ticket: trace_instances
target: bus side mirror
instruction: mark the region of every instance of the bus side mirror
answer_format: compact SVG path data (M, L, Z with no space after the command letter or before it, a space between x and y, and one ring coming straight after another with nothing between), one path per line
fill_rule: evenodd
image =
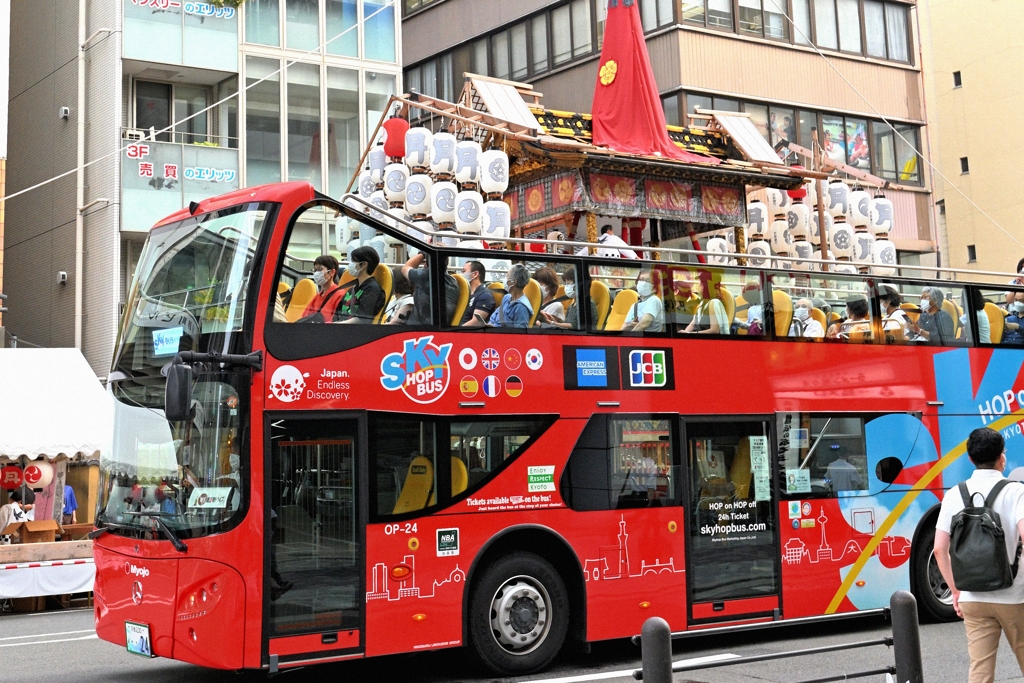
M173 422L188 421L192 416L191 404L194 375L192 366L181 363L172 363L168 369L165 391L165 415L168 420Z

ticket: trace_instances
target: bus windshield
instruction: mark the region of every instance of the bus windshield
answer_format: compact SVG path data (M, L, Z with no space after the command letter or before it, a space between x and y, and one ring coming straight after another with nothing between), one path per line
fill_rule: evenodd
M179 351L244 353L248 344L242 332L246 298L257 243L273 205L252 203L196 216L152 230L144 249L127 303L108 386L115 400L115 429L112 452L101 459L101 497L97 525L109 525L113 532L159 532L166 528L179 537L193 537L225 529L244 508L246 498L244 438L248 421L247 401L248 371L196 365L197 380L192 393L192 420L170 423L163 415L166 370Z

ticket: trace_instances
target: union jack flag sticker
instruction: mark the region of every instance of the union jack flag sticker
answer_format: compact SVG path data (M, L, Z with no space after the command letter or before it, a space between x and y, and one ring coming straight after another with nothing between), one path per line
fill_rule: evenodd
M484 350L481 356L481 362L484 368L488 370L496 370L500 365L500 356L496 349L492 348L489 348Z

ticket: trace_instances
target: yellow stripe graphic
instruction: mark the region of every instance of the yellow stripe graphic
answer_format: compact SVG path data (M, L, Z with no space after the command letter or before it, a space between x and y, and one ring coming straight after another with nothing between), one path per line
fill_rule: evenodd
M947 466L966 453L966 439L944 456L920 478L919 482L905 495L885 519L853 565L825 612L827 615L835 613L862 570L882 540L913 502ZM1024 410L1020 410L997 419L986 426L998 431L1017 422L1017 418L1024 415Z

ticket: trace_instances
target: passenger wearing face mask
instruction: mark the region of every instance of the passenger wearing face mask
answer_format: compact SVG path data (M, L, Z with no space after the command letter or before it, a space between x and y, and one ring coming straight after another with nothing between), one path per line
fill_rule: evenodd
M1015 271L1019 275L1015 278L1010 280L1008 284L1019 287L1024 287L1024 258L1019 260ZM1005 296L1007 305L1011 305L1014 301L1016 296L1014 292L1010 291L1006 291Z
M1024 323L1024 292L1018 292L1014 294L1014 299L1009 305L1010 314L1005 318L1005 331L1002 343L1011 344L1024 344L1024 334L1021 328Z
M334 322L370 324L385 305L383 290L372 275L379 264L379 256L376 250L368 246L362 246L353 250L350 257L351 261L347 268L348 274L355 277L355 284L347 288L341 302L334 315Z
M532 306L524 291L530 279L529 271L521 264L516 264L511 267L506 277L505 286L507 293L503 298L496 316L491 315L491 324L501 327L516 328L528 328L533 314Z
M640 298L630 309L623 324L622 330L637 332L643 331L654 332L661 332L664 328L664 309L662 300L653 293L652 275L650 271L644 270L638 276L636 282L636 290Z
M298 322L316 322L321 323L331 321L341 297L342 292L336 283L339 265L338 261L335 257L328 254L317 257L314 261L312 278L317 287L318 292L307 306Z
M479 261L468 261L463 267L462 275L470 285L470 296L461 323L462 327L480 327L484 326L497 306L492 291L485 285L486 277L486 267Z
M890 333L902 333L904 338L909 337L910 329L909 321L905 312L901 307L902 299L897 289L893 285L882 284L879 291L879 300L883 317L883 329Z
M944 297L943 293L936 287L926 287L922 290L920 302L921 314L916 322L911 321L911 328L916 336L916 341L936 345L948 345L955 341L954 323L951 317L941 308Z
M973 304L976 311L976 318L979 340L982 343L991 343L991 324L987 314L984 309L986 301L982 293L978 290L974 290L972 297ZM962 308L964 312L959 321L964 330L964 336L969 342L973 340L973 333L968 323L968 307L962 298ZM1002 340L996 340L997 343Z
M820 339L824 337L824 330L820 322L813 318L810 313L813 305L809 299L803 298L797 301L794 308L794 314L792 323L789 332L789 337Z
M537 270L534 274L534 279L540 284L543 296L539 318L545 325L553 321L562 322L565 318L565 310L561 301L556 300L559 284L557 275L551 267L544 267Z
M577 289L575 271L572 267L561 273L565 298L572 301L565 313L564 322L551 319L547 321L553 327L563 329L576 330L581 329L579 310L579 299L582 294ZM596 322L597 318L596 305L592 299L586 297L589 310L589 319Z

